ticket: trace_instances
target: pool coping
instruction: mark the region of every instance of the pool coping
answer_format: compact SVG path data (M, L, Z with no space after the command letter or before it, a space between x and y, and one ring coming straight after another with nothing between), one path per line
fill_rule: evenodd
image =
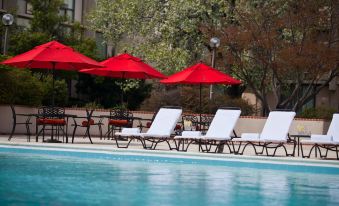
M339 160L330 160L308 159L303 158L299 157L278 157L256 156L241 155L227 154L204 153L190 152L179 152L159 150L130 149L112 148L102 148L98 147L96 148L92 147L75 145L45 144L16 143L11 142L0 142L0 148L10 148L43 150L64 151L73 152L96 153L106 154L123 155L133 155L150 156L168 158L203 160L234 162L263 163L269 164L290 165L310 166L319 167L324 167L339 168Z

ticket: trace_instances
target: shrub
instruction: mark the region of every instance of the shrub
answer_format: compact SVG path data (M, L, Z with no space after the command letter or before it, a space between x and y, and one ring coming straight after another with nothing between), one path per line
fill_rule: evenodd
M191 112L198 113L200 112L199 93L199 86L171 86L166 89L162 87L153 90L151 96L142 103L141 108L143 110L150 111L154 111L158 108L165 105L182 106L185 112ZM209 88L205 86L202 90L202 104L201 113L215 113L218 107L224 106L235 107L240 107L242 111L242 115L251 115L255 112L254 107L247 102L247 101L240 98L232 98L222 93L214 93L213 101L209 101Z
M0 67L0 104L18 104L23 105L36 106L41 105L43 97L45 93L44 87L42 82L41 82L35 77L31 75L31 71L23 69L9 69L5 70Z
M86 103L84 106L85 108L92 109L99 109L104 107L98 103L94 102L88 102L90 103Z
M3 65L0 65L0 104L15 104L33 106L47 105L51 104L52 95L52 76L42 76L41 73L35 73L32 76L32 71L28 69L20 69L7 66ZM67 86L64 80L55 80L55 101L56 105L63 106L67 103ZM1 61L8 58L4 56L0 56Z
M335 112L336 112L336 109L327 107L319 107L315 108L309 108L305 109L300 113L296 116L298 117L305 118L314 118L325 119L330 120Z
M50 105L52 102L52 95L54 91L54 97L55 105L59 106L63 106L67 105L68 100L68 96L67 85L65 81L66 80L55 80L55 84L54 89L53 91L52 76L50 75L43 77L42 80L44 88L44 95L42 101L43 104L46 105Z

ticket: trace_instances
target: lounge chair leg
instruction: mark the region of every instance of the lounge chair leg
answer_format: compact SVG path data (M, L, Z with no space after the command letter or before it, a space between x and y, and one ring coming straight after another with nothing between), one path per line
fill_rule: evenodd
M269 156L268 152L268 148L265 146L264 146L266 153L267 156Z
M300 146L302 158L305 158L307 156L304 156L303 146L301 142L300 145Z
M305 157L310 158L312 151L313 150L316 148L316 144L312 146L309 152L309 155Z
M223 153L224 149L224 147L225 143L222 141L220 141L219 144L216 145L216 149L215 149L214 153Z
M231 142L233 150L233 153L236 154L235 145L234 147L234 142L232 140Z
M294 156L294 152L293 152L289 155L285 146L283 144L282 146L286 154L286 156Z
M234 154L238 154L241 155L239 152L241 148L242 142L239 142L239 145L237 149L236 150L233 142L234 151Z
M230 154L233 153L234 153L234 150L233 152L229 144L228 145L228 141L225 142L225 143L227 146L229 150Z
M168 145L170 150L173 150L177 148L175 147L173 148L170 144L168 140L165 140Z
M273 156L277 155L276 154L276 152L278 148L277 146L274 150L272 157ZM286 154L287 156L287 151Z
M116 137L118 138L115 138L117 148L128 148L129 144L129 143L125 146L123 146L119 145L119 140L118 140L120 136ZM109 140L109 137L108 138ZM131 141L131 140L130 139L130 141Z
M220 144L220 142L218 147L217 145L217 151L215 152L219 153L223 153L224 149L224 144Z

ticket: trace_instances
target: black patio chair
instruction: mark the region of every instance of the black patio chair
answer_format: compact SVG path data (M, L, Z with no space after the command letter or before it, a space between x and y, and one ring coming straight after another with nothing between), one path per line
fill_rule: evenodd
M32 124L30 120L31 120L32 115L30 114L22 114L16 113L14 105L10 105L10 106L12 113L13 121L12 130L10 135L8 139L10 141L12 138L15 131L17 125L25 125L27 134L27 140L29 143L31 134L30 131L30 125ZM24 117L26 118L25 121L21 122L21 120L19 123L17 117Z
M129 111L124 109L118 108L116 109L114 109L110 110L110 115L104 117L108 117L108 129L105 135L106 136L109 138L114 139L115 137L114 133L121 130L123 127L127 128L131 128L133 125L133 116L132 112ZM102 118L99 122L101 123L102 122Z
M90 141L92 145L93 143L91 138L90 129L93 126L98 126L100 134L100 140L102 137L102 127L103 123L99 121L96 123L92 118L98 116L93 116L94 109L90 110L86 109L86 117L73 117L74 123L74 124L70 125L74 127L73 132L72 139L72 143L74 143L74 139L76 131L77 128L79 127L86 128L86 131L83 137L84 138L88 136L88 137ZM80 123L75 120L78 119L82 119L84 120Z
M47 130L51 131L51 141L54 141L53 137L55 131L55 134L59 141L60 132L62 132L63 138L63 142L65 134L67 137L67 133L65 132L65 128L67 124L67 122L65 118L65 109L61 107L51 107L45 106L38 109L37 122L37 126L36 128L38 132L37 133L36 139L38 142L38 138L41 133L42 133L43 137L43 141L44 141L45 135L45 131ZM42 126L42 130L41 128L39 132L38 130L38 126Z

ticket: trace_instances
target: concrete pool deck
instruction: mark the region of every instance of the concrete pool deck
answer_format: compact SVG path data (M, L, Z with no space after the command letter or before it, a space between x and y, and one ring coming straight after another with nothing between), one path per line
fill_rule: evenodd
M8 141L8 136L4 135L0 135L0 146L11 147L20 147L51 150L59 150L78 151L102 153L119 153L139 155L152 155L179 158L198 158L219 160L236 161L263 162L281 164L308 165L327 166L339 168L339 161L335 159L335 153L330 151L328 159L318 159L313 156L312 158L302 158L301 156L289 157L282 156L282 148L277 150L278 157L257 156L254 154L254 150L250 148L247 149L244 155L238 155L223 153L203 153L198 151L198 145L191 145L188 152L180 152L173 150L169 150L166 143L159 144L156 150L146 150L142 148L141 143L136 141L132 142L128 149L120 148L116 148L115 141L111 140L96 138L92 138L94 144L90 144L88 138L77 137L74 141L76 143L44 143L39 139L40 142L35 142L35 139L30 142L27 142L26 136L20 135L14 136L11 141ZM288 145L287 148L288 152L292 151L294 145ZM308 152L311 146L306 146L304 150Z

